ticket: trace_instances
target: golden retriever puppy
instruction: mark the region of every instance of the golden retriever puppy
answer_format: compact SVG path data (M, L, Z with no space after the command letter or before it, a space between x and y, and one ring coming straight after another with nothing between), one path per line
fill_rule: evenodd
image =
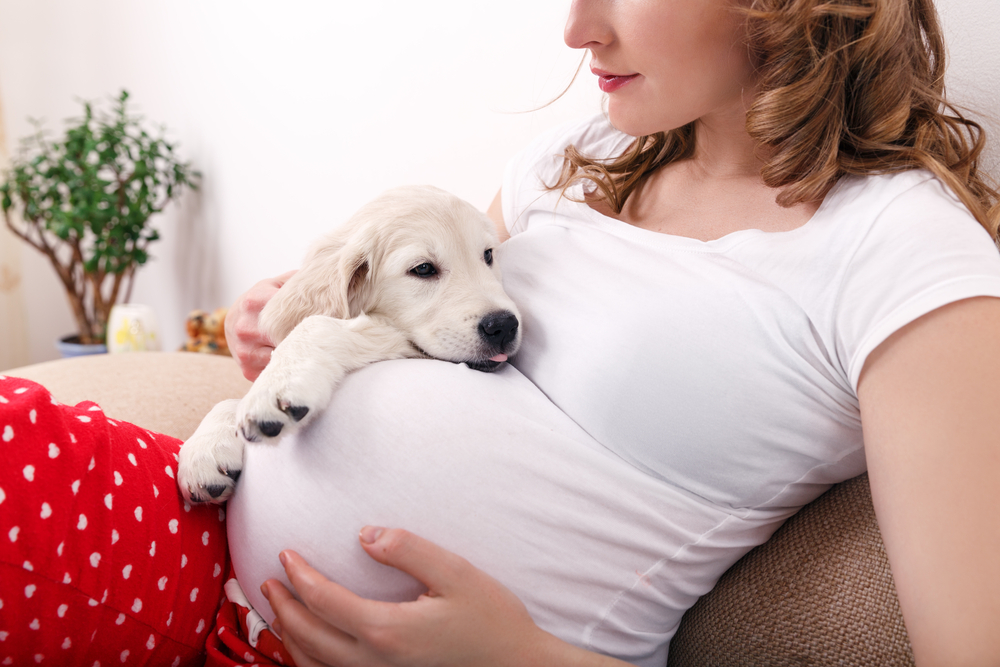
M468 365L476 370L493 371L517 351L521 338L517 308L502 289L499 269L492 255L498 242L493 222L470 204L435 187L407 187L390 190L358 211L349 221L314 244L302 267L265 306L259 322L277 344L269 363L243 399L225 401L215 406L179 451L178 485L186 500L197 502L224 502L232 493L242 467L244 442L270 441L306 423L328 404L337 385L348 372L377 361L402 358L434 358Z

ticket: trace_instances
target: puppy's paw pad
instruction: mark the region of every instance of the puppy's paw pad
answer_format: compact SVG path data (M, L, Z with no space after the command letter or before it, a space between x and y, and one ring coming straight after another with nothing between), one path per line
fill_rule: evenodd
M296 422L300 421L309 413L310 408L306 406L292 406L282 402L279 406L283 412L287 414Z
M280 422L274 421L263 421L256 423L257 428L264 436L272 438L278 436L285 425Z

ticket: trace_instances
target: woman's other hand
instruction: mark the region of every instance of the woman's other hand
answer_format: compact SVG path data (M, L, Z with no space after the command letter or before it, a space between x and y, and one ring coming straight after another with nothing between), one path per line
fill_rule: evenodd
M268 363L275 344L261 328L259 322L260 313L266 304L296 271L293 270L279 276L262 280L238 298L228 311L225 322L225 335L230 350L246 378L252 381L256 379Z
M519 599L512 592L462 558L404 530L366 527L360 537L363 548L374 560L409 573L424 584L428 591L413 602L389 603L364 599L322 576L293 551L282 552L281 559L287 574L303 602L298 602L278 580L268 580L261 588L278 618L275 628L299 667L363 665L368 666L473 665L590 664L623 664L612 659L585 652L562 642L538 628Z

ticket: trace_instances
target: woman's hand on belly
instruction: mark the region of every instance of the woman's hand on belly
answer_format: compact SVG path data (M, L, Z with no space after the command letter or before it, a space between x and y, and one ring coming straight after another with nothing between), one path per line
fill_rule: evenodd
M428 591L413 602L391 603L364 599L324 577L293 551L282 551L281 558L287 575L303 602L299 602L278 580L270 579L261 587L279 621L275 624L285 645L300 667L316 665L528 665L533 664L622 665L626 663L578 649L541 630L532 620L524 605L512 592L462 558L404 530L367 527L360 534L361 545L374 560L406 572L425 585Z

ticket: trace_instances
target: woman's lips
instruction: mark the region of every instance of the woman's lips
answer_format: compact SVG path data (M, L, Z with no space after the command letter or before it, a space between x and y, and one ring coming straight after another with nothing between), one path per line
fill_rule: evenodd
M598 82L599 86L603 92L608 93L614 92L627 84L640 75L634 74L620 75L593 68L592 73L598 76Z

